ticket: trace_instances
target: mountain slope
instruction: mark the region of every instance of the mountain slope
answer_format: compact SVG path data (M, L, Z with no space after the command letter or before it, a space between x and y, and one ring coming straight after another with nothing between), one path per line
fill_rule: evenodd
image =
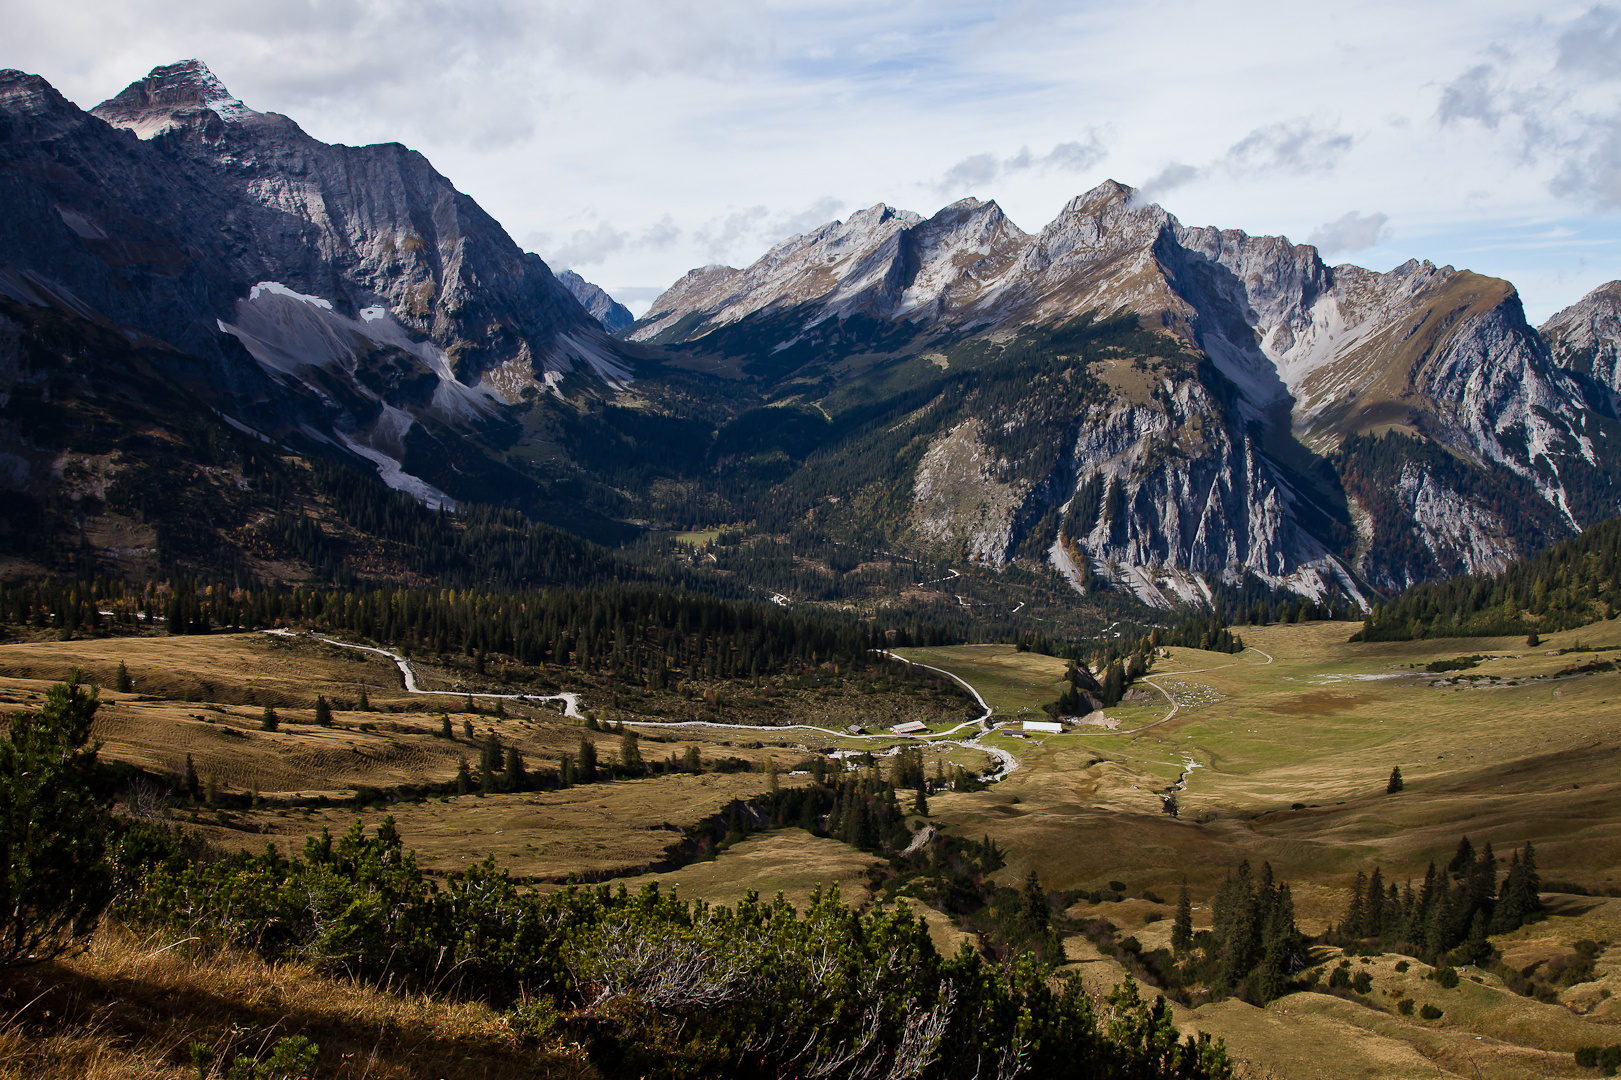
M544 486L506 452L519 432L511 404L535 397L576 376L608 393L630 377L623 351L536 256L522 252L493 219L415 153L397 144L360 147L330 146L311 138L289 119L243 106L199 61L162 66L86 114L37 77L10 70L0 74L0 293L20 303L55 308L172 348L175 371L213 408L244 431L363 463L391 485L438 504L468 499L536 506L545 502Z
M924 547L949 541L961 555L997 566L1034 547L1076 581L1111 578L1153 603L1205 594L1212 583L1253 579L1316 597L1335 592L1359 600L1369 584L1388 589L1445 573L1496 570L1515 555L1617 512L1611 409L1554 359L1508 283L1414 261L1383 275L1354 266L1329 267L1308 244L1186 225L1111 181L1073 200L1035 235L1022 232L994 204L964 199L928 219L881 205L784 242L749 268L697 270L662 296L625 338L662 344L677 354L735 366L777 396L808 398L828 407L927 381L919 359L949 367L1038 347L1039 330L1127 316L1176 345L1187 362L1171 364L1158 348L1093 360L1084 373L1109 389L1044 435L1063 442L1024 483L998 487L993 475L1015 463L999 458L987 426L964 414L944 419L906 480L914 494L903 534ZM1441 449L1440 460L1413 454L1402 469L1358 473L1390 455L1350 453L1375 435ZM1018 427L1031 419L1016 410L1002 422Z

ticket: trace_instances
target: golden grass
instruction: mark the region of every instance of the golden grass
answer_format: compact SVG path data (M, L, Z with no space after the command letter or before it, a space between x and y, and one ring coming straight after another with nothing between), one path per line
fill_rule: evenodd
M665 858L667 848L683 840L683 830L720 811L734 799L749 799L765 793L767 777L759 773L685 774L583 785L559 791L438 798L368 808L334 807L287 811L270 809L234 815L231 827L212 826L203 815L195 828L210 841L224 848L259 850L270 840L286 851L302 851L304 837L319 835L324 827L337 836L359 818L370 830L390 815L425 870L458 871L488 854L514 876L562 879L572 872L591 877L638 871ZM804 780L783 777L784 786Z
M497 1013L482 1005L390 994L358 982L323 977L301 964L271 964L242 952L194 953L189 945L136 937L105 927L85 956L8 972L0 991L0 1078L23 1080L191 1080L190 1044L202 1043L215 1053L211 1076L221 1076L237 1054L260 1056L284 1036L303 1035L321 1046L315 1072L325 1080L388 1080L426 1077L508 1080L537 1077L583 1080L597 1076L578 1047L531 1044L516 1036Z
M1013 854L999 879L1013 884L1035 868L1049 887L1096 887L1114 878L1170 896L1186 876L1197 898L1211 894L1223 873L1242 859L1265 860L1296 885L1296 901L1310 931L1339 915L1351 876L1378 863L1389 877L1421 876L1429 859L1449 854L1461 834L1508 849L1534 839L1545 879L1578 880L1594 888L1621 887L1621 673L1601 673L1555 681L1562 668L1610 654L1556 653L1560 646L1621 644L1621 620L1553 636L1537 651L1518 640L1479 639L1350 645L1351 624L1327 623L1240 629L1255 650L1236 657L1174 647L1152 674L1186 702L1173 720L1138 732L1069 734L1007 743L1022 767L992 792L933 800L936 814L971 835L989 834ZM1438 686L1439 677L1419 674L1426 661L1478 653L1498 655L1468 674L1497 676L1495 687ZM1179 820L1163 815L1158 792L1181 778L1191 760ZM959 662L950 650L910 650L912 657L945 665ZM1384 783L1396 764L1403 770L1407 790L1387 797ZM1161 701L1140 711L1146 719L1162 718L1169 707Z
M1047 719L1040 711L1042 706L1057 699L1063 689L1063 679L1068 666L1066 661L1032 652L1019 652L1011 645L969 645L931 648L907 648L892 650L899 656L947 670L969 682L998 714L1006 718L1028 715L1036 719Z
M708 861L694 863L667 873L642 875L620 879L632 892L653 881L687 899L702 899L713 904L735 905L751 889L768 902L778 894L803 912L815 891L836 885L846 903L858 905L868 900L867 875L869 869L883 865L883 861L834 839L818 837L798 829L783 829L747 838Z

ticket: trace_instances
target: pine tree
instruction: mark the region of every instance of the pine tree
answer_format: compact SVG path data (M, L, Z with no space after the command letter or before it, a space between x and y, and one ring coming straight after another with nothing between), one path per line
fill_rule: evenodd
M596 745L586 737L582 736L578 752L578 774L579 782L588 784L596 782L598 777Z
M366 712L371 712L371 705L368 694L363 685L359 690L358 698L356 707L357 711Z
M1023 891L1023 902L1021 908L1021 923L1024 930L1032 934L1045 932L1050 926L1050 910L1045 892L1041 887L1036 870L1031 869L1027 875Z
M279 719L273 706L268 704L264 706L261 718L260 726L262 731L273 732L279 729Z
M565 753L560 757L559 770L560 787L567 789L575 785L575 767L573 755Z
M1464 836L1460 840L1454 855L1447 868L1449 874L1460 879L1466 877L1473 867L1475 860L1475 852L1473 846L1468 837Z
M700 749L694 745L689 745L685 752L685 766L688 772L697 773L702 771L702 761Z
M930 813L924 787L920 785L916 790L913 805L913 813L919 816L927 817Z
M1363 872L1359 871L1354 881L1349 904L1340 928L1342 933L1352 937L1364 936L1363 928L1365 924L1366 914L1367 875Z
M186 757L183 779L183 785L188 795L194 802L197 798L200 790L200 783L192 756L189 752Z
M463 757L459 760L456 778L457 795L467 795L472 789L472 779L467 759Z
M1375 938L1380 937L1383 932L1382 918L1385 892L1381 869L1376 866L1369 879L1363 902L1363 913L1361 930L1356 931L1357 936Z
M463 724L463 732L465 739L469 742L473 742L476 738L474 726L470 720L464 719Z
M317 726L332 727L333 719L331 707L324 695L317 695L314 712L314 721Z
M1392 794L1402 791L1404 785L1400 768L1397 766L1392 769L1387 785L1386 794Z
M501 771L503 764L503 747L496 733L492 730L488 734L481 748L479 771L479 785L482 793L491 793L497 790L497 774Z
M134 690L133 682L124 661L120 660L115 677L115 691L122 693L130 693Z
M641 775L644 770L644 765L639 748L639 737L634 730L625 729L621 723L620 756L622 766L626 772L632 775Z
M1487 938L1488 926L1488 917L1484 909L1475 912L1468 935L1456 954L1460 962L1482 967L1489 962L1493 954L1493 950Z
M1184 954L1192 948L1194 938L1191 898L1185 879L1180 889L1175 919L1172 931L1172 945L1174 952L1179 955Z
M454 735L452 725L448 714L441 714L442 723L439 737L448 740L454 741Z
M515 745L507 748L506 754L504 779L506 790L511 791L524 791L528 785L528 778L524 761L520 752Z

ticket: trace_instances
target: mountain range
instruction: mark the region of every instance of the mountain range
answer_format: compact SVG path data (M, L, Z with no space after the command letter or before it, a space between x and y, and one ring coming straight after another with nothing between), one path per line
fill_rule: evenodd
M1174 354L1149 364L1128 349L1085 365L1101 392L1048 430L1039 467L1009 460L994 444L1041 413L1035 401L1011 409L992 438L983 417L961 412L935 433L912 478L911 536L948 544L996 566L1012 558L1037 527L1049 562L1073 577L1110 578L1152 603L1207 596L1211 581L1253 578L1313 597L1338 590L1359 598L1443 575L1499 570L1513 556L1618 513L1616 419L1621 282L1605 286L1534 330L1510 283L1414 260L1387 273L1325 264L1312 246L1230 230L1190 227L1110 181L1074 199L1038 234L1023 233L994 203L965 198L927 219L882 204L781 243L748 268L702 267L674 284L624 336L695 358L702 356L809 397L917 358L940 366L1013 351L1034 330L1126 317L1175 344Z
M293 556L250 540L266 515L246 452L339 462L435 508L492 504L600 541L622 543L659 531L733 524L743 536L858 551L850 568L830 554L811 568L858 597L861 560L909 558L1050 579L1087 596L1109 591L1155 606L1205 602L1234 588L1363 606L1415 582L1485 571L1619 512L1621 283L1611 283L1533 329L1510 283L1419 261L1386 272L1325 264L1312 246L1183 223L1112 181L1075 198L1039 233L1022 232L995 203L966 198L927 218L881 204L780 243L747 268L700 267L672 285L640 320L572 271L555 275L418 154L400 145L333 146L236 99L198 60L161 67L86 113L33 74L0 73L0 546L38 569L54 547L128 570L217 572L226 553L260 577L308 573ZM180 478L210 499L165 501L156 488ZM168 513L168 534L192 540L164 547L150 525Z

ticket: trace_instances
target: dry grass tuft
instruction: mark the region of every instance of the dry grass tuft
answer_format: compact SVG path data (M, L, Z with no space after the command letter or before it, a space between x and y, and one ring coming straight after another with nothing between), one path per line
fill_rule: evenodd
M282 1038L301 1034L321 1046L314 1074L333 1080L390 1080L416 1077L585 1080L598 1076L579 1047L561 1044L541 1045L514 1034L500 1015L484 1005L391 994L355 981L323 977L301 963L273 964L239 952L200 952L190 943L138 938L114 928L104 929L84 956L11 972L0 994L0 1078L7 1080L179 1080L196 1077L189 1047L199 1042L213 1051L208 1077L222 1076L237 1054L264 1055Z

